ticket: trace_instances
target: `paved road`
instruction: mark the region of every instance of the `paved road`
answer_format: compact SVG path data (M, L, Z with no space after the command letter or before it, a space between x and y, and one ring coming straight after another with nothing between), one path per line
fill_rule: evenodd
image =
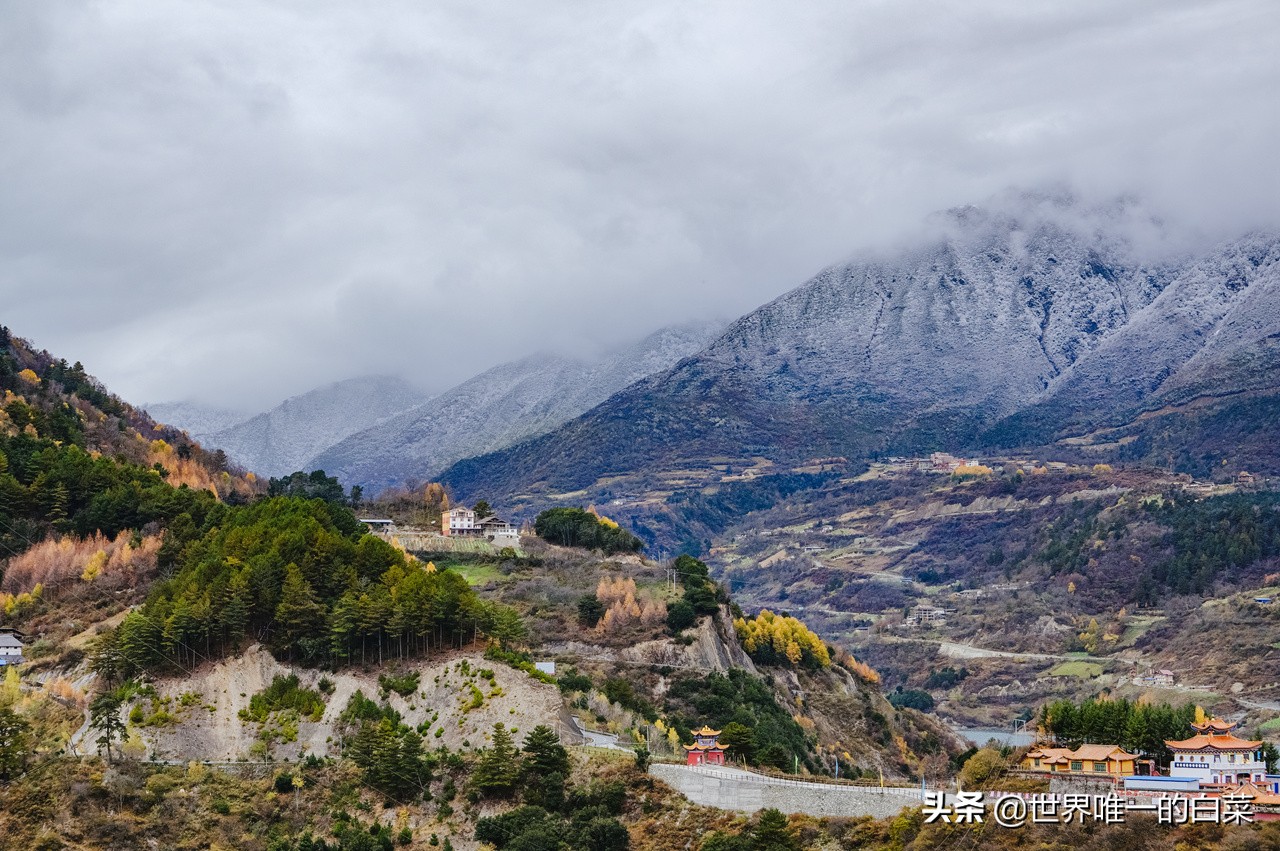
M613 734L600 732L586 729L582 729L581 732L585 740L584 744L589 746L628 751L631 749L626 748L619 744L617 736Z

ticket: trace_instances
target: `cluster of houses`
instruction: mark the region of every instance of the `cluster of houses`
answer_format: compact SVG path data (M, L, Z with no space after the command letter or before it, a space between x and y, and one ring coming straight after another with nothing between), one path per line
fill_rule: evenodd
M1074 749L1042 745L1035 746L1023 757L1020 767L1025 770L1055 775L1100 776L1115 779L1126 791L1209 792L1247 796L1259 807L1280 807L1280 775L1268 774L1261 741L1241 739L1233 733L1236 724L1219 719L1210 719L1192 726L1196 733L1189 738L1164 742L1173 755L1168 776L1156 776L1154 763L1112 744L1086 744Z
M1154 669L1134 677L1133 680L1134 685L1153 687L1169 687L1174 685L1176 680L1176 676L1175 672L1169 669Z
M436 535L449 538L470 538L487 540L499 547L519 545L520 530L513 524L495 515L478 515L476 511L463 507L456 507L442 514L440 531L425 533L427 538ZM360 518L374 533L387 537L408 537L425 535L421 530L399 529L391 518Z
M944 474L953 474L961 467L965 467L977 463L972 460L958 457L945 452L934 452L928 457L892 457L887 459L885 463L885 469L892 472L902 472L913 471Z

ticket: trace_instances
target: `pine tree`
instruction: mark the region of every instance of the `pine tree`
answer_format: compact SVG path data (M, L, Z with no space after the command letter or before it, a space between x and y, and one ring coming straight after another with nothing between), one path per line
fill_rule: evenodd
M787 817L777 809L770 808L762 811L758 823L751 832L751 851L798 851L799 846L789 829Z
M28 732L29 728L25 721L9 708L0 708L0 780L9 780L22 772L29 752Z
M105 750L108 762L112 762L112 745L123 738L125 731L125 724L120 720L121 699L108 692L96 698L90 706L90 727L103 733L97 740L100 750Z
M280 601L275 611L275 621L278 629L277 639L280 646L288 648L291 657L294 648L301 640L314 637L324 630L326 609L318 600L313 590L303 577L298 566L291 563L286 568L286 575L282 586Z
M566 776L569 771L569 762L567 750L560 744L556 732L546 725L537 725L526 737L523 744L524 757L523 769L526 774L543 778L555 772Z
M501 723L496 723L494 727L491 747L484 750L472 775L472 786L483 795L505 795L511 792L517 779L518 765L516 759L516 753L510 733Z

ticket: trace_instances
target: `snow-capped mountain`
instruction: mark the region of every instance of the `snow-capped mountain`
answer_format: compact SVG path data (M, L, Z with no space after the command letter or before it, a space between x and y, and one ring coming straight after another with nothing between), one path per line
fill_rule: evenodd
M229 428L251 417L253 412L207 405L193 400L175 402L146 404L142 406L156 421L184 430L197 439L204 435Z
M303 467L323 470L348 484L361 484L370 494L408 479L428 479L459 459L505 447L523 439L549 431L647 375L664 370L682 358L697 352L724 326L719 323L694 323L660 330L642 340L595 363L549 354L537 354L492 368L421 405L350 436L313 457Z
M1280 312L1276 278L1277 236L1257 235L1187 257L1156 253L1132 235L1158 233L1160 227L1129 203L1084 210L1070 199L1033 197L1012 213L965 208L943 216L940 234L890 255L838 265L737 321L698 355L626 389L591 411L542 438L454 466L442 477L462 494L498 498L539 486L549 492L578 491L608 476L684 466L714 456L761 456L783 462L828 455L864 457L874 452L973 447L985 430L987 443L1036 445L1110 417L1122 419L1154 405L1203 392L1226 393L1248 385L1275 389Z
M429 399L429 395L400 378L385 376L370 376L337 382L288 399L274 408L228 428L197 436L204 446L224 450L233 461L262 476L282 476L304 468L312 456L348 436Z
M1096 347L1095 351L1063 373L1034 403L998 427L1031 442L1123 424L1147 411L1191 401L1199 397L1220 397L1256 390L1275 389L1280 376L1280 242L1275 235L1252 234L1163 271L1160 294Z

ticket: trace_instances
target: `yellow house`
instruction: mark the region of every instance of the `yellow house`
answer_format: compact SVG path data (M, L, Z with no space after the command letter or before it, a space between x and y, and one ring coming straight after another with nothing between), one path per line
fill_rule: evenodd
M1066 773L1105 774L1116 776L1135 775L1138 755L1126 753L1123 749L1115 745L1097 744L1087 744L1075 749L1041 746L1033 747L1022 760L1020 767L1029 770Z

